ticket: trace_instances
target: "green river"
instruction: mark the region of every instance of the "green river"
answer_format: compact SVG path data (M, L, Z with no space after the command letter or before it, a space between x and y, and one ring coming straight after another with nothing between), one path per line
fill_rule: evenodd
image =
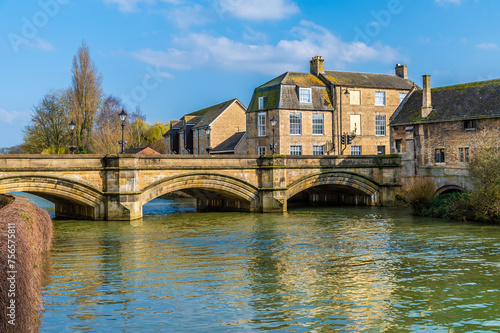
M45 312L40 332L249 332L266 331L289 332L500 332L500 226L452 222L415 217L404 211L378 208L304 208L291 210L288 214L195 213L191 201L156 199L144 207L145 216L142 220L130 222L82 221L54 221L55 239L45 267L47 274L43 292Z

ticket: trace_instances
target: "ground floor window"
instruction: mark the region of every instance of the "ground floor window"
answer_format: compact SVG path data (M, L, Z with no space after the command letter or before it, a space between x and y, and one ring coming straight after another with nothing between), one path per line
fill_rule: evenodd
M438 148L440 149L435 149L435 162L438 163L445 163L445 149L443 148Z
M290 155L302 155L302 146L290 146Z
M318 146L313 146L313 155L324 155L324 145L320 145Z
M258 155L265 155L266 153L266 146L259 146L258 149Z
M395 142L395 149L397 153L401 153L402 141L402 139L396 139Z
M351 155L361 155L362 153L362 146L351 145Z
M459 148L459 154L460 162L469 162L469 149L468 147L466 148Z
M385 146L377 146L377 154L385 154Z

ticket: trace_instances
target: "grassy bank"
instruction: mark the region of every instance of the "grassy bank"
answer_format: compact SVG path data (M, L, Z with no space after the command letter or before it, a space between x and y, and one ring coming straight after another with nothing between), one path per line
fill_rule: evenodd
M42 309L41 294L41 283L42 273L41 268L42 254L50 249L52 240L52 220L46 211L42 210L32 203L26 200L15 199L11 196L0 195L0 306L2 310L0 314L0 332L39 332Z

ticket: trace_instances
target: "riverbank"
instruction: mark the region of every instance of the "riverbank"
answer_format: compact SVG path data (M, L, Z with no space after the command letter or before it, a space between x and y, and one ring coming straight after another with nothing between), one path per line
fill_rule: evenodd
M52 243L53 231L52 220L47 212L39 208L29 200L7 195L0 195L0 306L2 310L0 314L0 332L38 332L41 321L41 316L43 307L41 299L42 263L42 254L50 249Z

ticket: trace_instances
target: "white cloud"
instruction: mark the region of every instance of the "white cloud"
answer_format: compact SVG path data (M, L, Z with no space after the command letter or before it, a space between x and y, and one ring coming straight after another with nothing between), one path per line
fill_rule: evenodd
M35 37L28 45L29 47L39 49L43 51L50 51L54 49L54 46L49 42L40 38Z
M105 3L112 4L117 4L119 8L119 10L125 13L135 12L138 11L140 5L143 4L150 5L154 5L158 3L159 2L167 3L177 5L181 4L184 2L181 0L104 0Z
M299 8L295 2L288 0L219 0L216 8L220 13L222 15L226 13L232 16L243 19L260 21L265 20L280 20L291 16L300 12Z
M157 50L145 49L132 53L133 57L148 64L165 68L183 70L202 68L209 68L237 72L260 72L268 74L279 74L284 72L303 69L311 57L315 55L322 55L326 60L328 68L335 69L343 68L349 63L354 63L366 61L375 61L387 63L393 63L401 59L398 51L386 45L378 43L369 46L361 42L344 42L325 28L308 21L302 21L300 25L291 31L296 37L295 39L279 41L276 45L264 44L253 44L235 41L225 37L217 37L206 34L191 34L184 38L177 38L174 42L178 47L165 50Z
M435 0L436 3L440 5L446 5L450 4L459 5L461 4L462 0Z
M20 121L24 123L25 122L29 120L30 120L30 114L27 112L12 111L8 111L2 108L0 108L0 122L11 124L15 121Z
M484 42L485 43L476 44L476 48L486 50L498 49L498 45L494 43L490 43Z
M173 9L168 12L167 17L168 18L176 23L177 26L182 29L189 29L191 26L202 25L211 21L210 15L207 9L200 5L196 4L192 6L186 6Z

